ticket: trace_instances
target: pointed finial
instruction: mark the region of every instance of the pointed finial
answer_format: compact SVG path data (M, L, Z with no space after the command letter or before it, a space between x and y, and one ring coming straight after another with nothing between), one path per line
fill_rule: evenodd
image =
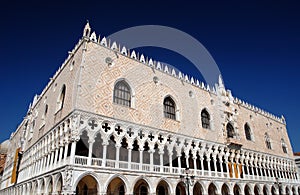
M220 88L225 88L223 80L221 75L219 75L219 83L218 83Z
M88 19L87 22L84 28L83 35L83 37L89 37L91 32L91 28L90 27Z

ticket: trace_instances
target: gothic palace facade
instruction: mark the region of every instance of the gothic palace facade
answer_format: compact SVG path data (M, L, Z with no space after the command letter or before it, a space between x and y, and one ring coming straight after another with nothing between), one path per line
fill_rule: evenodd
M119 195L127 194L142 195L146 194L173 195L197 194L212 195L265 195L300 194L300 185L284 118L275 116L232 96L231 92L225 89L221 76L214 88L171 68L108 40L104 37L97 37L87 22L82 37L40 95L35 97L24 119L11 136L5 169L2 177L0 195L76 194Z

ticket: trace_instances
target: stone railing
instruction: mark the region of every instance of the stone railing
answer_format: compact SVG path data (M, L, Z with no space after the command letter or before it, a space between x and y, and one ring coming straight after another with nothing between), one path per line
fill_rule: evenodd
M172 167L168 166L154 165L146 164L142 164L134 162L119 161L106 159L104 167L102 158L92 158L91 165L88 165L88 157L79 156L75 156L74 165L86 166L97 167L97 169L100 167L107 169L113 169L133 171L141 173L147 172L154 173L168 174L173 175L175 174L180 175L185 174L185 168ZM228 172L211 171L205 170L194 169L190 169L190 174L191 174L197 177L201 177L216 178L214 177L223 178L230 178ZM255 175L248 175L244 174L242 178L235 178L234 176L230 179L241 179L257 181L261 181L274 182L276 181L274 177L261 176ZM286 183L294 183L299 181L295 179L289 179L281 178L280 181Z

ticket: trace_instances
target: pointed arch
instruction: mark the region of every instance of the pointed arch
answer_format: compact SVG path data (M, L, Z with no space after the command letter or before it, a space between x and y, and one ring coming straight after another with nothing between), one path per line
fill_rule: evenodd
M149 145L148 141L145 141L143 147L144 148L143 153L143 163L146 164L150 164L150 153L148 152L150 148L149 149Z
M277 193L276 189L273 185L271 188L271 195L276 195Z
M234 138L235 136L235 131L233 126L229 121L226 126L227 138Z
M248 195L252 194L250 186L247 184L246 184L244 188L244 195Z
M266 146L268 149L272 149L271 140L268 134L269 133L265 133L264 137Z
M291 191L290 186L286 186L285 190L285 194L288 195L289 195Z
M171 119L176 120L176 104L172 97L170 96L166 96L164 99L163 103L164 109L164 117L167 118Z
M243 194L241 189L239 185L237 184L235 184L233 190L233 194L235 195L239 195Z
M87 130L83 130L80 136L80 138L78 142L77 141L76 146L75 155L83 156L87 157L88 156L89 148L89 138Z
M44 179L41 179L38 185L39 185L38 191L40 191L40 193L45 193L46 192L45 189L45 184Z
M37 181L33 181L31 184L31 190L32 194L33 194L37 193L38 187L38 182ZM46 190L46 189L45 188L45 190Z
M99 185L100 183L96 173L89 171L87 171L77 177L72 188L72 190L78 192L78 190L89 190L95 194L101 190ZM86 189L85 187L86 184ZM80 193L75 193L78 194Z
M60 173L59 172L56 178L55 177L53 189L54 193L59 194L61 194L62 190L63 183L62 174Z
M269 191L267 185L264 185L263 188L263 195L268 195L269 193Z
M60 93L57 100L57 107L56 112L57 112L63 108L66 94L66 86L64 83L61 89Z
M48 180L47 178L48 181L44 183L46 184L45 187L45 193L48 194L52 194L53 190L53 181L52 176L49 176Z
M132 105L132 91L129 85L125 80L126 79L122 79L118 81L117 81L114 86L113 97L113 102L117 104L129 107L133 106Z
M119 155L120 155L119 157L119 161L123 161L126 162L128 161L128 140L125 135L121 140L121 146L119 150L120 150ZM127 167L127 163L125 164Z
M217 195L218 193L217 192L217 188L215 184L214 183L210 183L210 185L208 187L208 195Z
M133 190L133 194L138 195L145 195L150 194L151 191L149 183L143 178L139 179L135 184Z
M221 188L221 194L224 195L229 195L230 194L230 190L228 185L225 183L224 183Z
M95 158L102 158L103 156L103 144L102 144L103 142L102 137L100 132L96 132L98 133L95 133L95 137L94 140L95 140L93 144L92 151L92 157ZM96 164L98 165L99 165L101 164ZM96 163L96 161L94 162Z
M245 136L247 140L252 141L253 140L252 137L253 133L252 135L251 129L248 123L245 123L244 128Z
M154 146L153 151L154 149L153 154L153 164L156 165L160 165L160 159L159 148L157 143L155 143Z
M105 194L112 194L125 195L128 190L128 183L126 178L123 177L125 176L119 175L115 175L109 179L106 185L105 191L108 192Z
M159 195L166 195L171 194L171 191L170 186L163 178L162 181L161 179L157 185L156 190L156 194Z
M125 186L125 192L127 192L131 189L129 189L130 185L129 187L129 181L124 175L120 174L116 174L112 176L106 181L107 182L103 185L105 186L104 191L108 191L109 185L113 183L113 181L117 179L125 185L124 188Z
M287 153L287 146L283 138L281 139L281 143L282 151L285 153Z
M204 189L202 185L198 182L196 182L196 184L194 186L193 191L193 195L203 195L204 193Z
M176 195L186 195L186 191L185 184L183 182L179 182L176 187Z
M254 187L254 195L260 195L261 194L261 190L258 184L257 183Z
M107 151L110 151L106 154L106 156L107 154L106 159L115 160L116 160L116 137L114 135L110 135L109 139L108 140ZM114 165L110 165L113 166L114 168Z
M211 123L210 125L211 121L211 118L209 112L208 113L207 109L203 108L205 109L202 109L201 114L201 119L202 127L205 129L211 129Z
M48 112L48 104L45 104L44 112L42 116L43 123L45 123L45 120L47 116Z

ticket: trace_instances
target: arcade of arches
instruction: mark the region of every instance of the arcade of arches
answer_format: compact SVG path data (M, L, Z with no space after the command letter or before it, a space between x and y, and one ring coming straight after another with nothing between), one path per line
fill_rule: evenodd
M161 179L155 186L146 179L141 178L136 181L130 185L127 179L125 179L127 182L124 181L125 177L121 178L117 176L111 180L106 188L103 186L97 184L97 180L91 175L86 175L79 181L76 187L76 195L96 195L100 194L113 195L126 195L124 194L143 195L155 194L158 195L167 195L171 194L178 195L187 195L186 185L179 179L177 184L175 185L167 179ZM258 184L248 184L216 182L201 182L195 181L190 187L190 194L197 195L206 195L204 194L213 195L279 195L278 188L276 184L264 184L266 185ZM286 186L281 188L281 195L298 195L298 189L296 187ZM105 192L100 192L102 191L98 188L105 189Z
M13 188L9 188L2 194L9 195L13 194L16 195L44 195L46 194L57 195L110 195L187 195L187 189L185 184L177 176L173 177L167 177L161 179L162 175L148 175L144 177L140 177L140 175L133 172L120 175L115 173L115 171L103 172L88 174L80 169L76 170L72 190L67 192L63 191L65 180L63 180L64 176L59 172L53 175L44 176L41 178L37 178L32 181L28 181L24 183L20 183ZM278 186L272 182L265 182L259 183L248 181L244 182L239 180L234 180L223 182L222 179L216 179L212 182L207 179L196 177L194 183L189 188L189 194L198 195L299 195L300 190L299 186L284 184L281 185L279 194Z
M56 176L51 175L45 176L52 169L58 170L69 164L72 169L78 169L77 175L71 174L77 184L69 182L70 189L67 194L103 194L172 194L187 195L185 184L180 182L179 175L188 167L197 180L189 189L190 194L229 194L233 195L272 194L279 194L278 187L274 184L275 178L281 179L282 183L280 194L296 194L300 191L297 174L292 160L258 152L245 150L230 150L221 144L212 144L202 140L196 140L186 136L179 136L175 134L164 134L154 129L145 130L125 124L121 124L116 121L110 121L102 119L88 118L81 119L79 114L77 118L67 119L67 122L60 124L54 131L50 132L33 147L23 154L24 164L20 167L19 182L16 186L3 190L3 194L33 194L65 194L66 178L66 170L61 170L64 176L59 183ZM110 177L104 178L102 171L112 174L121 173L126 178L130 175L130 179L116 178L109 181ZM85 175L80 180L78 176L87 170L91 170L100 174L98 179L91 175ZM80 131L75 134L71 132L69 127L73 124L77 120ZM151 176L153 180L138 179L139 175ZM225 187L221 181L228 181ZM167 177L160 181L160 176ZM39 176L31 179L34 174ZM127 175L123 173L131 173Z

